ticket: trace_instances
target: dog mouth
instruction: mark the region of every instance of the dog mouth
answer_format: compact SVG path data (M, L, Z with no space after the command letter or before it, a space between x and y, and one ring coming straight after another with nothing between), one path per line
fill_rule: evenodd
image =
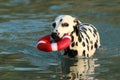
M51 37L53 38L55 42L59 41L61 39L58 35L58 34L53 32L52 34L51 32Z

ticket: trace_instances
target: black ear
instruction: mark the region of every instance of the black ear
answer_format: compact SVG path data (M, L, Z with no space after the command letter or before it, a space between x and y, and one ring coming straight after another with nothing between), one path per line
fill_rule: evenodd
M81 23L76 17L74 20L74 23L77 25L74 25L79 27Z
M74 31L75 31L77 36L79 35L80 25L81 22L77 19L75 17L74 24L75 22Z

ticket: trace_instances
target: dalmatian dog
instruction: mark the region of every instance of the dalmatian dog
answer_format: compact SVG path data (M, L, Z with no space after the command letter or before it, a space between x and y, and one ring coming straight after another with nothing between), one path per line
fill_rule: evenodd
M83 23L81 22L76 18L69 15L61 15L57 17L56 17L53 23L52 24L53 28L54 28L51 34L51 36L54 41L58 41L62 38L64 34L67 34L71 36L72 40L70 46L64 50L64 55L66 55L70 57L89 57L93 56L94 52L95 54L96 49L100 47L100 37L98 32L96 28L92 25L87 23Z

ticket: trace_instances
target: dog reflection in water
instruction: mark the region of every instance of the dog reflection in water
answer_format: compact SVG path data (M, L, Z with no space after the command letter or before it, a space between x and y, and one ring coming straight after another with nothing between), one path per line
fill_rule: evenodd
M66 58L61 59L63 60L62 63L62 68L63 76L63 80L92 80L95 78L92 76L94 73L94 68L98 65L95 65L95 61L97 60L93 59L79 59L73 58L75 59Z

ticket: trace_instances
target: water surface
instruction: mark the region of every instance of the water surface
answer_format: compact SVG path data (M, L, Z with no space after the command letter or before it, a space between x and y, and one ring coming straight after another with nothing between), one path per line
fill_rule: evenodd
M114 0L82 0L84 1L78 0L75 1L71 0L67 1L61 0L60 1L56 0L0 0L0 80L67 80L71 79L75 80L79 79L86 80L119 80L120 78L120 68L119 70L120 62L120 22L120 14L119 16L120 10L120 1L118 0L112 1ZM55 52L47 53L39 51L36 48L36 43L39 38L45 35L50 33L52 29L51 27L51 23L56 16L60 15L61 14L68 14L74 16L75 16L82 22L90 23L96 26L96 27L100 33L101 39L101 47L96 53L93 59L76 59L60 58L60 52Z

